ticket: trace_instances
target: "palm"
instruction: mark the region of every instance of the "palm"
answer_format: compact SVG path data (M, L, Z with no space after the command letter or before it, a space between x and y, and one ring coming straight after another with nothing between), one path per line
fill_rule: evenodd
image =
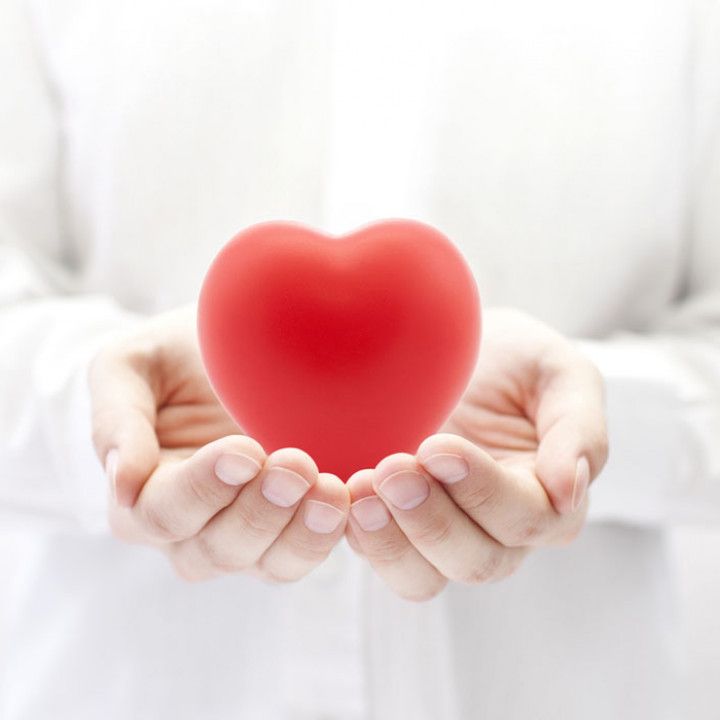
M521 319L497 310L497 315L501 320L502 333L495 332L495 314L486 313L486 327L479 364L468 388L442 430L463 436L485 450L504 466L533 471L539 443L538 432L532 417L535 413L537 391L534 386L537 375L534 358L532 333L534 328L525 326Z
M534 424L528 419L517 399L505 393L504 389L492 383L495 378L479 375L474 378L470 386L442 430L460 435L487 451L502 464L526 466L533 461L538 447L538 442Z
M162 382L155 425L162 456L175 458L188 456L203 445L228 435L238 434L242 431L219 403L206 377L194 336L186 334L173 343L171 351L161 360L164 366L161 372Z

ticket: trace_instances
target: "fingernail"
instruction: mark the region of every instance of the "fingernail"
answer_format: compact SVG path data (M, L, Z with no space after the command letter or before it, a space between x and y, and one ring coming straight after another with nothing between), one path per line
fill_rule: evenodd
M355 519L363 530L367 532L371 532L379 530L386 526L390 520L391 516L384 503L381 499L376 496L368 496L354 502L351 506L350 511Z
M582 502L588 487L590 478L590 470L587 458L583 456L578 462L576 468L576 473L573 490L572 503L572 508L574 512Z
M106 454L105 471L109 481L111 494L113 499L117 500L116 485L116 478L119 454L118 449L114 448Z
M239 486L249 481L259 473L261 466L257 461L250 457L239 453L227 453L221 455L216 462L214 468L215 475L223 482L232 486Z
M313 500L309 500L305 504L304 522L307 528L315 533L326 534L332 533L338 526L343 518L343 512L337 508L327 503Z
M309 483L297 472L281 467L274 467L267 474L264 479L261 490L265 498L272 503L281 507L290 507L300 500L310 487Z
M469 473L469 468L468 464L464 458L455 454L436 454L431 456L421 464L436 478L443 483L450 484L461 481L467 477Z
M382 482L379 487L382 494L388 498L393 505L402 510L409 510L418 506L428 497L430 489L426 480L420 473L413 471L400 471L391 475Z

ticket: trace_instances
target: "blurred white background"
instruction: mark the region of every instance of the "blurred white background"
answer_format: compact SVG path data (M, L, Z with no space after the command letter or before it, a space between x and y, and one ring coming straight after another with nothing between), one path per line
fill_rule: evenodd
M688 709L686 717L693 720L716 720L720 715L717 699L720 676L720 568L720 530L707 528L681 528L672 532L678 568L681 578L680 584L682 608L685 624L685 634L688 664Z
M672 540L681 581L680 607L684 623L685 654L687 659L688 699L685 717L689 720L717 720L720 713L717 702L717 688L720 672L720 529L692 527L683 527L672 530ZM0 590L0 644L7 629L4 603L7 599ZM12 562L22 562L22 558L12 558L0 556L0 579L10 571Z

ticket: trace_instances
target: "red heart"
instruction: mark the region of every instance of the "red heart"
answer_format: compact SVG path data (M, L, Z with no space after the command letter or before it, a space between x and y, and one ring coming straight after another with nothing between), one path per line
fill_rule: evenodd
M198 326L202 357L213 388L232 417L269 452L282 447L298 447L311 454L321 471L333 472L345 480L356 470L372 466L393 452L415 452L420 442L439 428L459 401L474 368L480 341L480 301L472 273L457 248L437 230L415 221L395 220L376 223L344 237L329 237L295 224L274 222L257 225L240 232L221 250L208 271L199 297Z

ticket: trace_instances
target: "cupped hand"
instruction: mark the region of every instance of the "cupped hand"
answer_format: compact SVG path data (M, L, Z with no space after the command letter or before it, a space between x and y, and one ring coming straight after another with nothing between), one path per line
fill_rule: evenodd
M414 455L398 454L384 458L375 468L357 471L348 482L352 503L346 534L352 547L366 558L395 592L408 599L430 599L450 580L474 584L503 578L513 573L532 547L569 543L581 530L588 510L587 487L607 462L608 444L604 413L602 380L596 368L571 342L547 326L521 312L498 309L485 312L483 344L477 369L467 391L441 432L426 439Z
M344 533L350 500L346 486L333 474L320 473L310 456L295 448L284 448L267 455L259 443L244 435L217 401L204 374L196 339L194 307L158 316L100 351L91 364L89 378L93 412L93 442L110 480L109 521L115 535L123 540L154 545L166 553L180 576L195 581L226 573L245 572L270 581L298 580L320 564Z

